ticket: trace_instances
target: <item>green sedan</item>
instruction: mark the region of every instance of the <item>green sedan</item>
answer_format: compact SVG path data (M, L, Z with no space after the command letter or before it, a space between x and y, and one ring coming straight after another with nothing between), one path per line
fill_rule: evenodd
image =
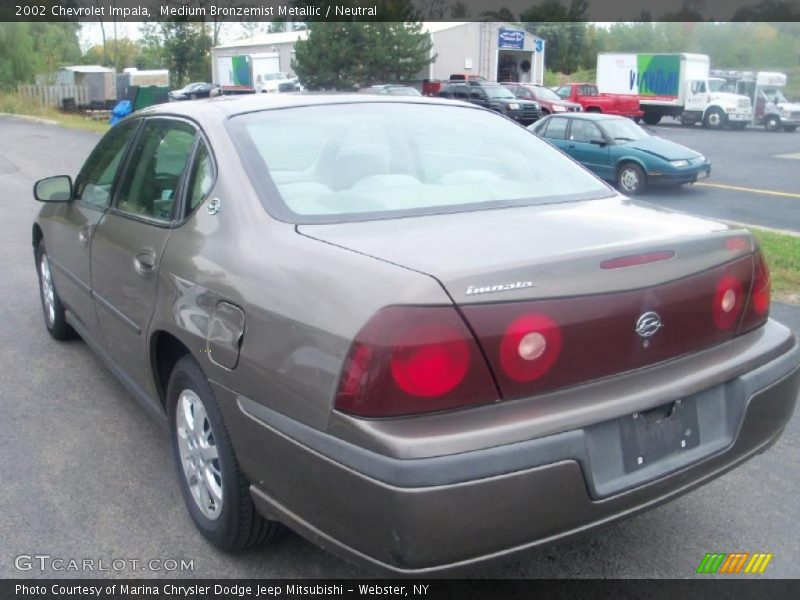
M529 129L582 164L598 176L617 185L622 192L631 195L642 194L649 185L678 185L692 183L709 176L712 164L705 156L684 146L650 134L628 118L598 113L575 113L566 115L552 115L531 125Z

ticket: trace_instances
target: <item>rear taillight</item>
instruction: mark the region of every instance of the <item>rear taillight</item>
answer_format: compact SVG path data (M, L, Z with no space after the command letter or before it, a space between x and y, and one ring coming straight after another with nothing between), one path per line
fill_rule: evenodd
M753 265L753 275L749 301L743 318L738 331L740 333L752 330L766 322L768 317L771 298L770 283L770 276L768 266L761 251L759 250L754 254Z
M485 361L471 333L454 307L389 307L378 312L356 336L344 365L335 404L337 409L363 417L385 417L437 411L490 402L499 397Z

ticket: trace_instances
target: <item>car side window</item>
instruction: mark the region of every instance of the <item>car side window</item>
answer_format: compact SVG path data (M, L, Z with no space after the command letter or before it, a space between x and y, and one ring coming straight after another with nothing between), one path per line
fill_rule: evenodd
M486 95L484 91L478 88L472 89L469 93L469 98L475 100L486 100Z
M544 133L544 137L552 139L565 139L568 123L567 119L561 118L551 118Z
M152 119L147 121L133 149L131 160L119 189L116 207L124 212L165 221L171 220L173 207L182 177L187 165L195 137L195 128L186 122L167 119Z
M466 100L468 97L468 90L467 86L460 85L458 86L454 86L453 91L453 98L456 99Z
M120 164L131 139L140 124L139 119L119 124L110 130L95 148L77 178L75 189L75 198L88 207L104 210L109 204L114 180Z
M595 86L591 86L587 85L588 86L582 86L580 91L580 95L588 97L598 96L597 88Z
M198 144L189 180L187 214L191 212L204 201L210 191L214 181L214 168L211 156L202 138Z
M520 87L515 90L516 91L516 95L518 98L525 99L532 99L532 95L531 91L526 88L525 88Z
M588 143L595 139L601 139L602 137L601 132L595 124L589 121L574 119L570 129L570 140L580 142Z

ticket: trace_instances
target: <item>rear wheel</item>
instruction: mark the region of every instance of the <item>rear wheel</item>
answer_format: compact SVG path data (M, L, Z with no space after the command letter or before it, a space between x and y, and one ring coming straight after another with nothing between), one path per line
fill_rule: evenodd
M704 118L703 123L704 126L711 129L722 129L727 123L727 115L720 109L716 107L709 109Z
M648 125L656 125L661 121L662 115L652 112L645 112L643 116L643 121Z
M771 132L775 132L780 130L780 121L778 117L774 116L769 116L765 121L764 127L766 131Z
M639 166L633 163L625 163L618 169L617 180L617 187L623 192L630 195L637 195L643 193L647 186L645 173Z
M41 241L35 250L35 255L43 314L47 331L54 339L63 340L74 338L76 334L66 320L65 309L55 288L50 263L43 240Z
M274 537L282 529L279 523L263 518L256 510L249 491L250 484L240 469L217 402L205 376L195 360L187 355L178 361L170 378L167 393L167 404L171 435L171 444L177 467L180 488L189 513L196 526L208 541L220 549L231 551L241 550L259 545Z

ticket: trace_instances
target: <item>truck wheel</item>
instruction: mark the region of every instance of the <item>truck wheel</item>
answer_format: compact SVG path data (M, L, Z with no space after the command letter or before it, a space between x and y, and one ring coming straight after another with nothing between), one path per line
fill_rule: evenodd
M704 127L712 129L721 129L727 124L727 115L720 109L715 107L708 110L704 118L703 123Z
M633 195L637 195L643 193L647 186L646 177L642 169L634 163L629 162L620 165L617 175L617 187L626 194Z
M778 117L774 116L770 116L766 118L764 126L766 131L771 132L780 131L780 121Z
M250 484L238 465L227 430L213 392L201 368L191 355L186 355L177 362L169 380L167 391L167 404L171 435L171 446L176 462L181 492L191 517L198 529L208 541L218 548L229 551L242 550L260 545L276 535L282 527L276 522L265 519L257 512L249 491Z
M797 128L797 126L795 125L784 125L783 127L784 131L789 132L794 132Z
M661 115L657 113L649 112L645 112L643 117L643 121L648 125L657 125L661 119Z

